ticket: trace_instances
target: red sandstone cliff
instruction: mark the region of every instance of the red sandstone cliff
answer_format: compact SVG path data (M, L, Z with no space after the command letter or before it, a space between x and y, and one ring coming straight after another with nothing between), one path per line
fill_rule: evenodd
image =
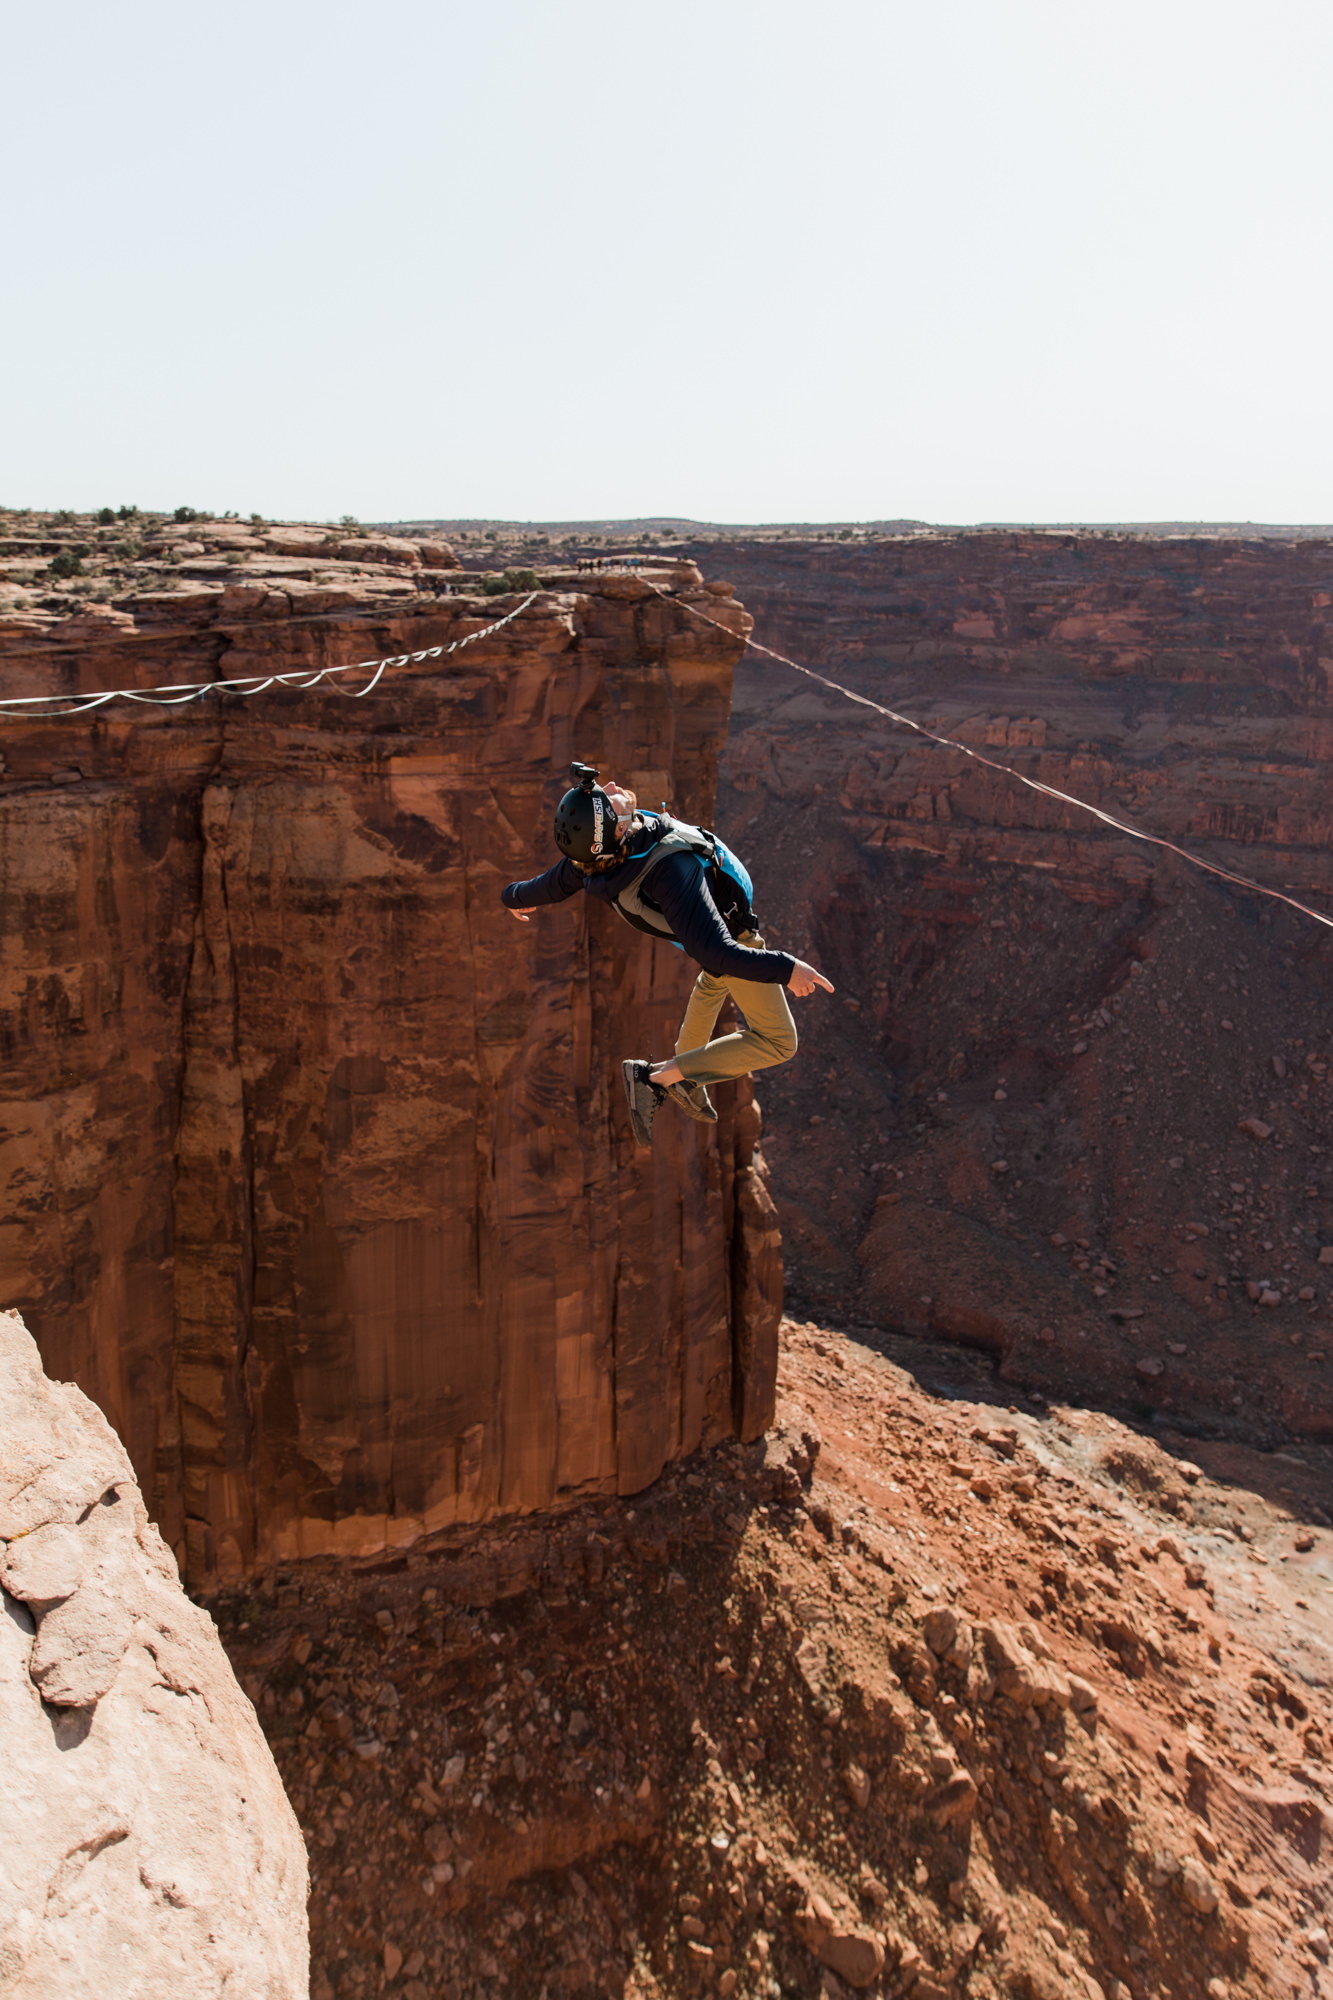
M1333 962L1329 932L1259 897L1223 885L750 654L739 670L718 821L757 862L759 908L780 943L823 962L840 987L800 1065L761 1080L769 1153L795 1292L824 1312L986 1346L1014 1382L1267 1439L1333 1435L1329 1257L1333 1259L1333 1121L1328 1092ZM691 551L737 584L761 639L1003 762L1332 911L1333 555L1326 544L1156 542L1123 538L974 534L900 539L868 548L727 543Z
M545 863L551 807L571 757L590 758L695 818L709 819L744 614L725 608L723 633L688 616L699 575L688 566L655 577L553 578L506 630L449 659L396 667L365 703L294 691L6 726L0 790L4 1081L2 1299L26 1313L51 1373L80 1382L125 1438L153 1513L197 1583L292 1554L389 1548L451 1523L552 1505L581 1492L639 1490L675 1455L736 1431L753 1436L771 1411L781 1270L748 1090L727 1093L715 1132L664 1116L652 1156L634 1150L617 1083L621 1055L668 1048L689 978L681 957L580 906L520 929L497 904L502 883ZM187 681L406 653L466 636L521 600L426 596L419 575L368 574L363 541L356 570L310 572L308 550L247 558L187 545L185 586L73 609L24 610L0 626L5 693ZM412 569L396 545L376 559Z
M630 688L648 684L675 746L704 744L724 673L676 597L664 669L633 599L550 577L564 595L453 678L427 667L409 689L406 758L442 757L460 863L431 874L431 784L403 797L372 718L291 705L265 738L241 710L210 738L169 717L129 768L139 736L28 736L9 811L48 809L46 841L10 838L8 879L30 897L5 951L10 1107L11 1232L75 1333L93 1331L124 1414L186 1410L180 1434L143 1427L168 1502L183 1463L199 1540L261 1508L282 1527L348 1501L319 1456L364 1478L361 1559L295 1562L212 1599L309 1833L316 1998L488 1991L754 1995L869 1991L1125 1999L1316 1991L1328 1961L1328 1539L1306 1526L1328 1489L1318 1446L1255 1454L1227 1432L1281 1425L1270 1383L1317 1411L1321 1294L1293 1281L1320 1236L1323 1048L1311 1046L1323 964L1243 899L1212 902L1018 811L827 705L786 708L788 682L747 663L721 821L755 864L768 929L827 958L840 994L805 1020L802 1062L763 1083L803 1285L875 1317L874 1343L945 1389L924 1395L879 1356L813 1327L787 1326L782 1418L768 1437L685 1461L629 1504L592 1477L582 1504L476 1530L468 1518L386 1561L373 1510L426 1463L420 1397L433 1308L395 1224L421 1221L404 1157L431 1191L467 1135L476 1232L510 1314L475 1324L498 1346L500 1424L543 1474L545 1406L518 1381L525 1325L615 1255L641 1289L677 1283L676 1256L701 1212L731 1231L731 1331L685 1358L689 1303L666 1309L668 1390L702 1381L719 1353L763 1420L772 1250L761 1178L723 1147L686 1131L651 1251L624 1239L645 1210L612 1103L595 1115L598 1235L581 1266L566 1255L559 1179L607 1046L608 992L658 1033L661 967L636 966L593 929L564 960L555 931L493 930L485 894L462 897L465 951L494 981L502 1028L457 982L477 1024L460 1046L417 945L460 939L456 876L492 887L496 820L465 773L479 771L528 852L545 841L544 765L504 791L491 735L540 736L556 694L589 692L590 754L619 758ZM1182 810L1163 725L1117 737L1098 645L1027 654L1034 678L1019 709L956 634L928 688L1014 755L1098 756ZM244 642L265 657L306 645L303 609L376 633L356 654L481 622L480 605L424 606L405 557L398 598L324 601L285 555L281 599L249 600ZM896 1323L985 1346L1013 1377L1224 1414L1195 1449L1056 1403L1042 1421L996 1406L986 1357L892 1337ZM846 670L900 695L858 572L816 575L799 614L865 653ZM1236 629L1262 638L1212 723L1288 696L1261 654L1298 599L1254 585L1234 597ZM149 1316L95 1319L88 1305L100 1249L109 1297L167 1298L160 1362ZM231 663L214 596L177 623L170 645ZM179 1160L152 1206L159 1105L178 1105ZM941 612L969 560L966 542L925 548ZM1237 1302L1234 1268L1272 1256L1273 1306ZM345 1369L342 1435L319 1400L318 1353ZM1230 781L1203 735L1188 781L1218 800ZM1282 735L1254 786L1261 803L1282 799ZM611 1365L638 1363L624 1314L612 1323ZM1089 599L1047 543L1060 604ZM1267 1139L1233 1128L1261 1084ZM46 778L54 743L69 781L57 811ZM568 602L573 640L540 654ZM169 765L206 744L193 779ZM905 644L931 644L919 606Z

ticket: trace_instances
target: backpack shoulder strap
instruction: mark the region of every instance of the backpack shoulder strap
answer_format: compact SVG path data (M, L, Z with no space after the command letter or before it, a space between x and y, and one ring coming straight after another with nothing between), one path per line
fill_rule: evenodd
M642 899L641 885L652 868L660 861L674 854L687 852L695 854L707 867L712 865L716 852L713 836L707 831L662 815L664 830L645 854L632 856L631 860L641 860L642 864L615 896L615 906L619 914L634 927L659 935L672 936L670 927L662 914Z

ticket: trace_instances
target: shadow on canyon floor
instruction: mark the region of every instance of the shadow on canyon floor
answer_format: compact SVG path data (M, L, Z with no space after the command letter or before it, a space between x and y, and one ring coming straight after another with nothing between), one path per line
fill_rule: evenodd
M311 1849L315 2000L393 1992L412 2000L548 1995L883 1995L1204 1996L1320 1989L1326 1900L1332 1543L1109 1418L1057 1406L1037 1416L962 1394L928 1395L893 1361L828 1329L787 1323L778 1422L765 1441L685 1460L636 1501L587 1503L563 1518L414 1549L366 1569L311 1562L213 1606L239 1674L258 1705Z

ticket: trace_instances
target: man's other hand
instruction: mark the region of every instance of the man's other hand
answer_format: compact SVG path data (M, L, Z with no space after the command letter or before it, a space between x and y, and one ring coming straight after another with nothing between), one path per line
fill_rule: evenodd
M798 959L795 963L792 973L787 983L789 990L797 997L807 997L818 988L830 993L835 990L833 984L813 967L807 963Z

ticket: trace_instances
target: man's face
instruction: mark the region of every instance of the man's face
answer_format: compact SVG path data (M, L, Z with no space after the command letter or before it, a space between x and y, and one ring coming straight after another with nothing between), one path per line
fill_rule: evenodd
M632 821L634 808L631 798L617 783L613 782L603 787L617 815L617 838L622 840Z

